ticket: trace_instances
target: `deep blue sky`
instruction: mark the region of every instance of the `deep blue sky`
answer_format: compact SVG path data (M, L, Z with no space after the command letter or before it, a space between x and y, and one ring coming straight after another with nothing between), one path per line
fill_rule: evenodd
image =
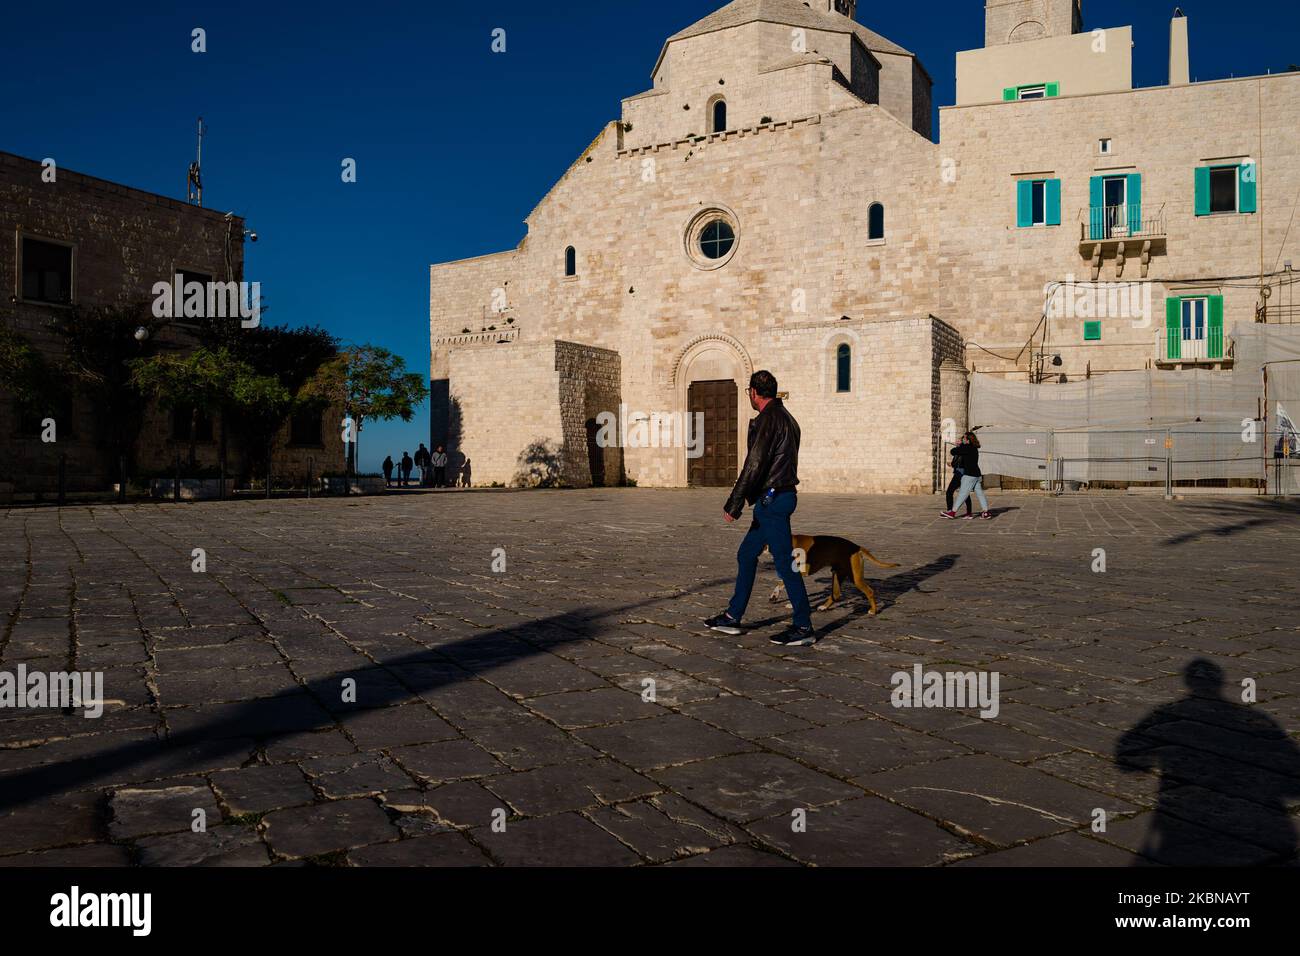
M242 213L262 241L247 247L246 279L261 281L271 324L321 324L346 340L374 342L404 355L410 368L428 373L428 265L514 247L523 234L522 219L605 123L619 115L620 99L650 87L650 70L665 38L722 5L721 0L570 0L566 2L311 2L68 2L6 4L0 48L0 149L182 199L198 114L210 128L204 147L205 206ZM1300 59L1294 3L1182 0L1190 21L1193 76L1202 80L1277 71ZM935 106L953 102L954 53L983 43L983 0L937 0L924 4L860 3L858 20L919 55L935 82ZM1135 84L1157 86L1166 80L1170 2L1084 0L1085 27L1135 26ZM429 432L423 409L414 423L371 424L362 435L363 468L376 469L385 452L413 451ZM357 158L358 183L340 182L342 158ZM207 29L208 53L190 52L192 28ZM507 30L507 53L490 52L491 30Z

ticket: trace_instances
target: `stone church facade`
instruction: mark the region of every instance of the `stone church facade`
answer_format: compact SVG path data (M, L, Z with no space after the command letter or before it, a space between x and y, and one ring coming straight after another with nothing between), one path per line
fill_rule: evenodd
M1300 74L1190 83L1185 18L1172 21L1169 85L1133 90L1131 29L1085 30L1079 0L987 0L985 47L957 54L957 103L940 109L940 140L931 139L931 77L913 54L856 22L854 0L736 0L667 40L652 71L652 88L629 98L526 219L527 235L514 250L431 267L432 440L471 462L474 483L729 485L744 457L749 373L770 368L803 430L800 477L806 490L927 493L936 489L945 432L965 429L967 376L973 371L1041 381L1045 364L1062 380L1137 368L1222 368L1231 364L1231 324L1262 318L1260 290L1222 278L1263 274L1298 251L1300 233L1287 227L1300 182ZM1053 314L1044 290L1077 280L1147 289L1151 314L1103 317ZM657 441L659 420L703 415L703 441L697 455L680 441ZM612 445L598 427L604 413L632 419L631 440ZM1183 317L1190 307L1192 339L1181 341ZM640 412L656 427L636 429Z

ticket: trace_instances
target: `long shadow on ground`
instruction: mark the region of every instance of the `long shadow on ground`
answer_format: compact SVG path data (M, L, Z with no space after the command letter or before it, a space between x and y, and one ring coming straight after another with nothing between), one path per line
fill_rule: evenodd
M157 764L156 778L195 772L193 759L204 761L252 751L256 743L264 744L282 737L346 723L350 715L397 703L546 651L553 647L593 638L604 619L662 600L653 598L599 611L585 609L557 614L518 625L490 630L438 647L387 660L375 666L336 673L309 681L306 686L233 706L228 715L168 736L165 740L135 741L84 757L0 775L0 811L101 781L116 783L120 771L145 764ZM340 706L342 680L351 677L364 689L364 705ZM724 581L708 581L685 593L705 590Z
M1157 771L1160 777L1157 805L1140 851L1144 860L1172 866L1221 865L1281 862L1296 858L1297 837L1286 801L1300 794L1300 751L1285 730L1260 710L1225 697L1225 674L1219 666L1204 658L1191 661L1183 670L1187 695L1156 708L1118 740L1114 760L1126 772Z

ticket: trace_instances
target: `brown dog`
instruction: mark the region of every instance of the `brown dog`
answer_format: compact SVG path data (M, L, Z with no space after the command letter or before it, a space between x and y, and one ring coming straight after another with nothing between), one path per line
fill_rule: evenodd
M806 578L828 567L832 569L832 592L818 610L828 610L841 597L841 581L852 580L855 585L867 598L870 604L870 614L875 615L878 610L874 593L863 577L863 557L884 568L896 568L898 564L882 562L865 549L846 539L834 536L794 534L792 538L796 566ZM781 582L771 594L769 600L777 603L784 586Z

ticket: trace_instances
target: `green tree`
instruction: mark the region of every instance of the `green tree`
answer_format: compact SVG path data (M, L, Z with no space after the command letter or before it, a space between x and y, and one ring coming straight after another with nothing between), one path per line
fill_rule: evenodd
M63 339L63 356L58 366L59 388L79 392L93 411L94 421L93 433L102 452L107 453L108 473L115 473L121 459L132 469L136 442L143 424L146 403L143 397L131 384L130 363L142 356L151 348L161 325L153 318L147 301L119 305L76 307L60 311L50 322L48 327Z
M359 439L364 423L371 420L412 419L418 406L428 397L429 389L421 373L406 372L405 359L379 346L366 344L347 346L337 357L323 365L301 392L304 399L321 399L341 407L353 424L353 439L350 452L351 466L355 471L359 456Z
M0 387L6 390L21 404L27 404L39 398L44 393L43 384L48 382L48 366L43 356L33 348L24 336L6 324L0 324Z
M249 363L238 358L225 347L214 349L202 346L186 354L162 354L131 362L131 383L141 394L154 398L165 408L190 410L191 416L189 460L191 468L196 464L196 434L197 417L201 412L221 415L224 431L228 419L232 417L274 428L283 421L293 401L293 395L275 375L262 375Z
M234 358L250 366L261 376L278 379L292 397L287 405L265 401L238 404L228 409L222 420L221 442L224 455L228 435L234 435L243 449L245 463L262 462L267 474L272 445L287 417L301 410L323 411L329 400L316 393L305 393L304 389L324 364L339 355L339 343L337 337L317 326L293 328L262 325L247 330L228 320L209 320L201 327L200 336L205 345L213 351L227 350Z

